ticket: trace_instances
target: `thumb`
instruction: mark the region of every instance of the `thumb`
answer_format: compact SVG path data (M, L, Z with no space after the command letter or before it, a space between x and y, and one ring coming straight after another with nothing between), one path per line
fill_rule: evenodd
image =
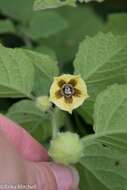
M37 189L40 190L74 190L78 190L79 178L78 172L72 167L70 167L70 168L63 165L52 163L42 162L44 163L32 163L32 166L34 169L36 179L36 183L38 187Z

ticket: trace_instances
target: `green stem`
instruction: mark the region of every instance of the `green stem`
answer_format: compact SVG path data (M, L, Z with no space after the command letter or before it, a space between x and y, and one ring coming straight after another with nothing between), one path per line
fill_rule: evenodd
M23 38L24 42L28 49L31 49L33 47L32 44L31 40L26 36L23 36Z
M56 136L58 132L58 130L56 120L54 113L52 116L52 138L54 139Z

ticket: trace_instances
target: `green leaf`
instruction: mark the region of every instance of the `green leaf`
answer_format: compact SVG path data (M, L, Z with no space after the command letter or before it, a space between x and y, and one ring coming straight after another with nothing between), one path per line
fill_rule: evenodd
M45 54L52 58L53 59L57 60L55 59L57 59L56 56L55 52L51 49L45 46L36 46L38 47L34 48L34 50L40 53Z
M121 128L127 128L126 123L127 125L127 85L113 85L98 95L97 98L95 105L95 112L94 116L95 120L95 129L96 133L99 133L111 130L121 130Z
M115 14L110 14L108 17L108 19L103 29L103 32L108 32L110 31L114 34L126 35L127 33L127 14L125 13L113 13Z
M0 20L0 34L7 33L14 33L15 32L15 28L13 24L10 20Z
M66 29L68 25L64 18L54 11L42 11L36 12L32 10L34 0L11 0L0 0L0 9L3 14L5 14L5 16L8 16L18 21L20 21L20 23L18 22L17 29L17 34L20 35L22 36L20 37L27 36L35 40L41 37L47 37L61 31L61 30Z
M38 10L45 9L55 8L67 5L72 6L77 6L75 5L76 1L77 0L64 0L66 1L58 0L35 0L34 6L34 10Z
M113 34L109 33L105 34L101 33L99 33L94 37L92 38L88 37L81 43L76 58L74 62L75 72L77 74L81 74L82 78L86 81L88 89L88 93L90 96L93 102L93 104L98 93L105 89L108 86L115 83L123 84L127 82L127 74L126 76L127 68L127 63L126 65L127 57L127 38L125 37L114 36ZM84 103L84 108L87 113L87 108L88 105L89 108L89 103L87 102L87 106L85 105ZM92 118L92 110L94 109L91 109L91 116ZM91 108L91 100L90 102L90 108ZM85 113L84 116L85 118Z
M28 100L23 100L16 103L12 106L11 107L8 111L7 116L18 123L23 127L34 137L39 141L44 141L51 136L52 131L51 122L49 118L50 118L49 116L42 112L36 107L35 102Z
M68 28L62 31L57 34L52 36L47 39L43 39L40 41L39 39L39 43L48 47L54 50L60 62L60 63L72 61L72 60L75 56L76 53L78 49L79 44L84 38L87 35L91 36L94 35L102 28L103 24L103 23L100 17L95 14L93 10L88 7L83 7L77 7L76 8L70 7L63 7L59 9L57 9L58 13L68 22Z
M35 138L39 141L42 142L44 142L50 138L51 138L52 134L52 116L51 114L47 112L47 113L42 112L41 110L37 108L35 102L30 100L22 100L12 105L8 111L7 116L19 124L23 127ZM57 127L60 128L64 126L66 115L65 113L59 110L56 111L58 112L54 112L56 120Z
M35 77L33 90L34 94L38 96L43 95L48 95L50 87L50 86L53 80L53 77L58 75L59 72L57 64L57 61L49 56L44 54L37 53L27 50L25 50L27 55L28 55L32 62L35 68Z
M92 125L93 123L93 117L91 113L93 112L93 105L95 100L90 97L89 100L90 101L85 101L81 107L80 107L76 110L84 120L84 115L85 117L86 122Z
M85 2L88 3L94 1L96 1L100 3L104 1L105 0L79 0L79 2L83 3L81 2Z
M34 69L32 63L31 65L31 61L27 55L25 54L23 49L16 49L6 48L1 45L0 48L0 97L30 97L31 91L33 86L34 76Z
M28 21L30 19L32 14L32 10L33 0L10 0L12 1L8 0L0 0L0 9L2 12L3 13L8 16L14 19L19 20L24 22L25 21L26 23L26 19Z
M127 184L127 139L127 130L123 131L120 132L122 133L106 133L102 134L99 136L95 135L83 138L84 148L84 155L77 167L79 171L80 175L80 190L88 189L89 190L126 190Z
M34 40L36 40L40 38L46 38L63 30L64 28L65 30L68 26L68 25L64 18L54 11L40 11L33 14L31 19L29 23L29 25L23 27L23 25L20 29L24 34Z
M84 146L84 155L77 167L80 173L81 180L80 185L81 190L88 189L92 189L97 190L101 189L108 190L126 190L127 184L127 125L126 127L127 119L127 85L113 85L102 92L98 96L95 105L95 112L94 116L95 126L95 135L91 135L86 137L82 139Z

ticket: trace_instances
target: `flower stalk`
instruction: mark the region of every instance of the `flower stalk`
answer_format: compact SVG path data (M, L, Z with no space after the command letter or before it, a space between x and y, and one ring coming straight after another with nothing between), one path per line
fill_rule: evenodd
M55 115L56 114L52 114L52 139L56 138L57 134L59 130L58 129L56 120Z

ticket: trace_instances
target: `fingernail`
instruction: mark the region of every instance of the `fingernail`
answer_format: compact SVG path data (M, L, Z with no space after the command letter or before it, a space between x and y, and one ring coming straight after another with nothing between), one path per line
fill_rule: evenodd
M63 165L59 164L58 166L58 164L50 163L50 166L53 173L55 177L57 185L57 190L73 190L78 188L79 181L79 177L78 173L74 167L67 167Z

